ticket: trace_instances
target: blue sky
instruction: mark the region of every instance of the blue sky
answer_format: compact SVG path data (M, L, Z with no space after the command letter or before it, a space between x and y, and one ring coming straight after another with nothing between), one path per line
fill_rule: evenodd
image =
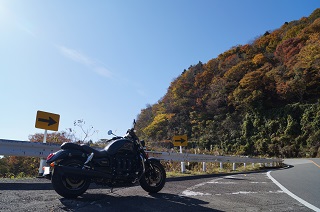
M154 104L165 94L172 80L180 75L184 69L200 61L204 63L234 46L247 44L267 31L281 27L283 23L309 16L315 9L320 7L320 1L316 0L226 0L222 1L212 0L137 0L133 1L115 0L95 1L73 0L65 1L61 0L51 1L29 0L0 0L0 139L27 140L29 135L45 132L35 128L36 112L40 110L60 115L59 132L72 127L80 139L84 136L73 124L74 120L82 119L86 121L85 129L92 125L98 132L90 138L95 141L102 138L109 138L107 131L111 128L116 134L123 135L143 108L148 104Z

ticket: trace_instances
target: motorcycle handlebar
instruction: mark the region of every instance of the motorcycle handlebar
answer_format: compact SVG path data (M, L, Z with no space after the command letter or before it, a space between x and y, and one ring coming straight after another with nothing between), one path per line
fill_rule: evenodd
M128 137L129 136L133 138L133 139L138 141L139 140L136 134L135 135L135 131L134 128L130 128L132 129L128 129L126 134L125 137Z

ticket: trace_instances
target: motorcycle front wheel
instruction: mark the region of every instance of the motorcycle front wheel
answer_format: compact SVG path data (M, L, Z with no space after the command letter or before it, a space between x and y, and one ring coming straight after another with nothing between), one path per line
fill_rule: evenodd
M158 192L164 187L166 179L166 174L165 170L160 162L156 160L151 160L150 162L152 167L149 167L147 168L145 173L144 173L139 181L140 182L140 186L146 191L150 193L156 193Z
M85 179L77 177L69 177L64 175L64 173L59 173L58 171L54 170L53 172L52 179L51 179L54 190L60 195L66 198L75 198L83 194L88 188L90 184L90 179ZM76 159L73 159L69 160L64 160L60 162L60 165L67 166L69 166L81 168L83 163L82 161Z

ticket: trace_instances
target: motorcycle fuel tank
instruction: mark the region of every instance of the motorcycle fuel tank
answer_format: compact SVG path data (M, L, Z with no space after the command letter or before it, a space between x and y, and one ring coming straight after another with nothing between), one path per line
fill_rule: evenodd
M133 142L127 139L120 139L113 141L107 145L104 149L108 154L113 155L117 153L129 153L129 154L133 152L134 150L134 146Z

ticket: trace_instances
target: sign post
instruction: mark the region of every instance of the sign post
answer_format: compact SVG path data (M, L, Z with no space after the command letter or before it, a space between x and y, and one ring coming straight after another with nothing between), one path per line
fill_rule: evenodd
M44 134L43 143L46 143L47 134L47 130L58 131L60 116L59 114L55 114L42 111L37 111L37 113L35 125L36 128L44 129L45 130ZM43 158L42 157L40 161L39 172L39 176L42 176L43 174L43 167L45 164L46 160Z
M187 135L178 135L173 137L173 142L174 146L178 146L180 147L180 151L181 155L183 153L182 150L182 146L187 146L188 142L187 141ZM185 162L181 162L181 172L184 173L185 173Z

